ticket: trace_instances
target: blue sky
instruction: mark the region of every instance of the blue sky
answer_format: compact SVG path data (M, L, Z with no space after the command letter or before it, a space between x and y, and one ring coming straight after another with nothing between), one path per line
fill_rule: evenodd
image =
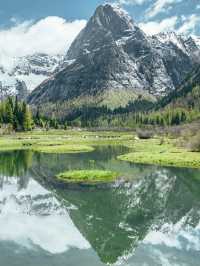
M95 8L104 1L94 0L6 0L1 2L0 9L0 24L6 25L10 25L10 19L13 17L19 20L28 20L32 19L37 20L49 16L58 16L66 18L67 20L82 19L87 19L91 16Z
M0 7L0 63L6 65L11 65L14 57L30 55L36 53L46 53L54 55L66 52L74 39L80 31L86 24L89 17L93 14L96 7L101 4L105 3L105 0L6 0L2 0ZM126 9L133 18L146 33L150 35L158 33L162 31L170 31L174 30L178 33L183 34L200 36L200 0L109 0L110 2L121 5L125 9Z
M0 22L1 28L11 25L11 18L15 18L17 21L32 20L37 20L49 16L57 16L65 18L66 20L85 19L87 20L92 14L97 6L105 2L104 0L7 0L2 2L0 8ZM200 0L117 0L119 1L109 1L121 3L123 7L129 11L131 16L138 22L143 22L154 21L159 22L167 18L177 17L177 27L180 26L192 16L193 20L196 20L196 27L191 25L191 32L200 35L200 23L198 23L198 17L200 17Z

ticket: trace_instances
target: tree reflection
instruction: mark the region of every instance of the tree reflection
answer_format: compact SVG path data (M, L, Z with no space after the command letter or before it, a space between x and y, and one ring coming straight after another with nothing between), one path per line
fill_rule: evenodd
M6 152L0 153L0 174L1 186L2 186L6 178L12 177L16 177L20 189L25 187L28 181L28 179L26 175L32 164L33 153L31 151L27 150L25 151L18 151Z

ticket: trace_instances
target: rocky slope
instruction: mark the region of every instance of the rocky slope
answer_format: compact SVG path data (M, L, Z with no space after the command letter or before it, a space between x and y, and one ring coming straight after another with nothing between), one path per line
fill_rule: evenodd
M4 98L5 96L12 95L18 95L20 99L25 99L30 92L34 89L42 82L51 76L54 71L59 64L62 59L61 55L56 56L52 56L45 54L36 54L28 56L25 57L13 58L12 66L6 67L0 64L0 98Z
M177 89L161 99L158 103L157 106L158 109L161 108L168 106L173 106L187 108L187 109L194 108L199 109L200 105L200 65L199 65L192 71Z
M77 101L81 104L92 102L99 105L105 104L110 107L113 107L113 100L115 106L124 106L130 101L141 95L146 98L156 98L167 94L173 90L179 85L194 66L196 55L199 51L198 47L192 39L183 38L173 33L163 34L151 37L147 36L134 22L125 11L107 4L98 7L85 28L81 32L72 44L64 60L62 67L59 72L44 82L30 94L29 101L32 104L51 103L67 101Z

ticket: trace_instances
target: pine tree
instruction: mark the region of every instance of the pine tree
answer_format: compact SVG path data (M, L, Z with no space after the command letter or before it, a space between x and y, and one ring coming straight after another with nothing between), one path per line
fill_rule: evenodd
M33 126L33 122L31 113L29 108L25 102L23 102L22 107L23 120L22 124L23 128L24 131L28 131L32 130Z
M18 130L19 129L21 120L20 121L21 114L19 105L17 96L16 95L14 109L13 113L14 117L13 122L13 126L14 130Z
M9 97L7 101L6 100L5 111L5 123L8 123L13 124L14 115L13 114L13 106L11 101Z
M38 105L36 114L35 119L36 124L40 126L41 124L41 119L40 108Z
M58 122L54 114L53 114L51 119L50 122L50 127L55 128L53 129L58 129Z

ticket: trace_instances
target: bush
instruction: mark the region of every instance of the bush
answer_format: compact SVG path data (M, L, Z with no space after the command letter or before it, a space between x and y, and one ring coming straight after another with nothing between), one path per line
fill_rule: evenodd
M187 144L189 150L193 152L200 152L200 134L197 135L192 138L191 139L188 144L188 146Z
M149 139L153 138L154 134L154 132L152 131L142 130L144 131L141 130L137 132L137 135L139 139Z
M162 137L160 140L159 145L163 145L165 143L165 139Z

